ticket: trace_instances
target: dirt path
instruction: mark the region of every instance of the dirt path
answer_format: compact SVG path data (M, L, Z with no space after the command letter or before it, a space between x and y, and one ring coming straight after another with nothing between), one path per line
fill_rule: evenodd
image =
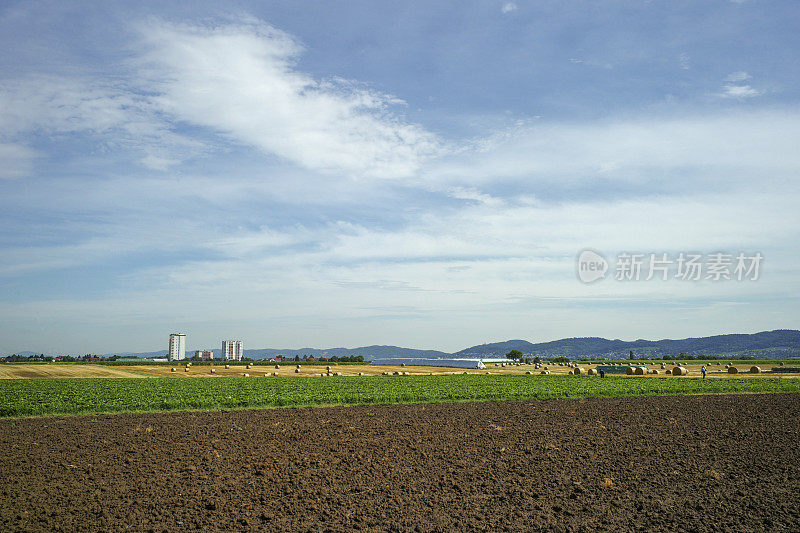
M673 397L319 408L201 413L179 413L0 420L0 499L0 530L203 530L346 531L357 529L438 531L461 530L522 530L591 531L596 530L799 531L800 522L800 394Z

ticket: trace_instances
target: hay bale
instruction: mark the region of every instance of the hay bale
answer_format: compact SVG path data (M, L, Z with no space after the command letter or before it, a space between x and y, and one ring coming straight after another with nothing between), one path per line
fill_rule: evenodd
M402 374L400 371L396 371L392 374L397 376L399 375L403 375Z
M362 372L360 372L359 371L358 376L363 376L366 375Z
M672 373L671 369L666 369L665 374L669 375L673 374Z
M749 373L753 374L757 374L762 372L759 366L751 366Z
M637 366L639 367L634 367L634 375L646 375L647 373L647 368L643 366Z
M598 375L598 371L596 369L592 368L587 370L587 374L591 376L595 376Z
M542 375L546 375L550 374L550 371L548 370L543 370L539 373Z
M275 369L280 369L280 365L275 365Z
M174 368L171 368L171 372L176 372L176 368L172 367Z
M657 375L661 373L660 372L658 369L653 369L652 371L651 369L651 374Z
M211 374L214 374L215 373L215 369L213 368L211 368L210 371Z
M405 367L407 365L405 363L401 363L401 367Z
M187 367L183 370L185 370L185 372L189 372L190 368L189 370L189 367Z
M673 369L672 374L674 376L684 376L688 375L688 371L685 367L677 366Z
M326 366L326 371L329 372L330 372L331 368L330 366Z
M634 373L633 367L629 366L626 369L626 375L633 375Z
M250 369L252 368L252 364L247 364L246 367L246 369Z
M383 374L382 375L386 376L390 375L390 372L386 371L385 371L381 373Z
M227 364L223 367L226 369L229 369L230 367L231 366Z
M585 371L581 368L576 366L572 372L575 375L582 375L584 372Z
M531 375L534 373L531 371L526 371L526 375Z
M249 373L243 373L243 377L250 377Z
M779 366L784 366L785 363L783 362L779 362Z
M728 368L727 372L730 374L737 374L738 372L738 368L733 366L728 366Z
M548 371L549 369L549 367L545 366L543 369L543 370Z
M660 369L664 370L666 368L665 364L662 363L660 366Z

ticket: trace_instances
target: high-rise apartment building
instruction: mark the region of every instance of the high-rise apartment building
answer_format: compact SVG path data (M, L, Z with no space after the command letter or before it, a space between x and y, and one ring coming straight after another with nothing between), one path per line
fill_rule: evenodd
M168 357L169 361L185 359L186 335L182 333L174 333L170 335Z
M223 340L222 343L222 358L225 360L242 360L243 356L243 342L240 340Z

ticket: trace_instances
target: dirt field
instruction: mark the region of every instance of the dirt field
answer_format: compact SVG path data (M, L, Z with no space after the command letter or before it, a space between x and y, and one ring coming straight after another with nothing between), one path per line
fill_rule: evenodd
M365 530L440 531L458 530L653 531L799 531L800 523L800 394L665 397L289 409L256 411L150 414L0 420L0 496L0 531L212 530L333 531Z
M559 365L544 365L539 369L535 369L534 365L488 364L485 370L444 367L419 366L351 365L300 365L299 372L295 372L296 364L280 364L259 362L248 369L244 366L232 365L227 370L222 362L213 366L190 366L187 372L185 364L176 362L174 366L156 365L135 365L117 366L82 364L0 364L0 379L38 378L115 377L172 377L176 378L220 376L240 376L245 372L253 376L261 376L277 372L279 376L299 376L320 375L329 366L332 372L338 372L343 376L373 375L385 372L407 372L411 374L452 374L461 373L524 374L529 371L538 374L545 367L553 374L569 374L573 369L565 364ZM708 370L708 378L757 378L762 377L799 378L799 374L776 374L769 371L771 366L761 368L762 374L751 374L747 372L752 365L738 365L739 374L728 374L723 366L709 365ZM685 365L689 372L688 377L701 377L700 364ZM648 364L648 369L659 369L660 373L658 377L673 379L660 368L660 362ZM579 364L585 370L597 366L593 365ZM666 365L666 369L672 369L673 365Z

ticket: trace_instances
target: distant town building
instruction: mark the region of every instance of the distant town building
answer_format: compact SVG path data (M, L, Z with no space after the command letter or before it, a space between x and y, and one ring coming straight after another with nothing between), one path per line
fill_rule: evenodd
M170 335L168 357L169 361L185 359L186 335L182 333L174 333Z
M209 360L213 359L213 351L209 350L196 350L195 352L195 356L196 358L200 358L203 360Z
M242 360L243 356L243 342L240 340L226 340L222 342L222 358L225 360Z

